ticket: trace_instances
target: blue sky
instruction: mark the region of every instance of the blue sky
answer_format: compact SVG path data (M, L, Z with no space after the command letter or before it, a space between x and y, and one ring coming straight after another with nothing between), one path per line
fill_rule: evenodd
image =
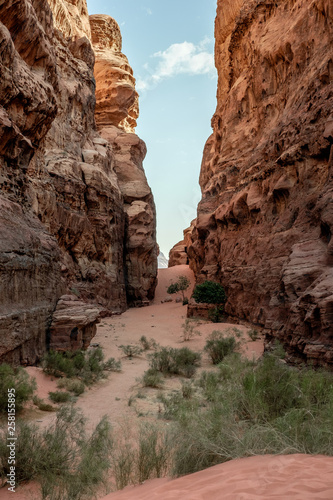
M200 197L200 190L198 182L203 149L205 142L211 133L210 122L216 106L217 75L214 66L214 22L216 10L216 0L170 0L166 2L159 0L87 0L89 14L108 14L117 21L121 29L123 41L123 52L128 58L137 82L137 89L140 95L140 113L136 133L146 142L148 151L144 164L146 174L154 195L157 212L157 239L163 253L167 256L171 247L183 237L183 231L196 216L196 207Z

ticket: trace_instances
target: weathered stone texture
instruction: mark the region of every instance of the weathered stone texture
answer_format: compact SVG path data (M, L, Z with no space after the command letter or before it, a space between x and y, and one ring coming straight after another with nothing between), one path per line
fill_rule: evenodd
M173 246L169 253L168 267L171 267L179 265L189 265L189 260L187 251L192 242L191 237L195 222L195 220L191 222L191 226L183 231L184 239L179 242Z
M134 132L138 110L138 95L135 89L135 82L132 71L125 56L121 52L122 44L120 31L118 25L111 17L103 15L95 15L90 17L93 44L96 57L95 71L96 83L96 121L101 136L106 139L112 148L114 159L114 168L124 201L125 221L125 272L127 300L129 305L138 305L153 298L157 282L156 278L157 274L156 217L153 196L145 175L142 163L146 155L146 145Z
M104 314L125 309L127 305L126 284L131 298L131 281L143 279L141 290L135 285L138 298L145 300L153 294L155 279L151 262L155 246L155 233L153 203L146 210L151 224L150 233L146 230L147 218L140 212L128 217L128 205L137 200L147 203L153 198L148 187L144 196L140 191L141 187L133 182L133 198L130 202L124 197L116 170L118 164L109 142L101 137L97 131L95 121L95 105L94 52L92 47L89 17L85 0L0 0L0 181L2 213L1 223L0 270L2 280L0 288L1 311L0 316L0 359L34 363L45 349L47 332L58 300L64 292L73 291L85 302L91 303ZM118 138L125 144L125 161L136 163L141 174L136 176L145 179L142 166L145 147L134 134L127 134L125 126L117 131L137 139ZM143 257L131 274L123 268L127 250ZM140 235L146 231L148 241L141 250L138 236L136 245L129 239L135 234ZM85 326L91 333L95 330L92 322ZM132 232L125 229L133 218ZM19 277L22 281L22 287L17 286ZM128 123L134 114L129 112Z
M200 177L202 196L188 251L189 260L199 282L207 278L219 281L226 287L228 298L226 313L264 327L269 338L279 338L286 346L293 359L307 359L316 363L332 364L333 336L333 169L333 83L333 13L331 0L280 0L273 2L254 0L219 0L215 28L215 60L219 75L216 112L212 120L213 132L205 146Z
M52 318L52 322L50 328L50 340L49 347L53 350L64 351L82 349L86 349L89 345L92 339L96 334L96 324L98 320L100 312L99 308L89 307L86 302L81 301L74 295L64 295L59 300L55 311Z
M45 333L58 298L62 291L60 264L60 252L55 240L48 233L38 219L31 214L25 213L20 205L0 196L0 343L0 359L10 362L24 364L39 358L45 350Z

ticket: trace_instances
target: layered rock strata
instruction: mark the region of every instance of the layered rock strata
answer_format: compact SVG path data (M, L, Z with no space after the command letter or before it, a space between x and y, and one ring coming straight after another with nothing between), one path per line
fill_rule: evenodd
M331 0L279 0L272 2L257 0L218 0L215 28L215 58L218 76L217 108L212 120L213 132L205 146L200 177L202 196L188 251L190 265L200 283L205 279L217 280L226 287L228 298L225 310L228 314L264 327L268 339L280 339L286 347L292 359L307 360L319 364L333 365L333 116L333 13Z
M58 302L56 311L54 312L51 325L48 346L51 350L65 351L81 349L86 349L89 345L92 339L96 334L96 324L98 320L100 312L98 308L90 307L85 302L81 301L74 295L64 295Z
M125 223L125 273L127 300L130 305L139 305L153 298L156 285L157 265L156 222L155 206L152 193L146 178L142 163L146 155L146 145L134 132L138 115L138 95L135 89L135 82L132 70L125 55L121 53L122 47L122 39L118 24L113 18L105 15L92 15L90 21L93 44L96 58L95 67L96 89L96 123L101 136L107 140L112 149L114 157L114 168L124 201Z
M53 313L62 294L72 292L106 314L123 310L127 307L126 287L136 286L138 300L145 300L154 292L145 288L141 295L136 282L139 277L123 272L129 240L124 230L127 223L127 208L115 168L115 155L109 143L98 134L95 123L95 81L93 72L95 57L92 47L89 19L85 0L8 0L0 3L0 136L0 201L1 205L0 286L1 307L0 314L0 359L32 364L44 351ZM92 325L88 314L76 326L69 321L68 336L77 327L85 338L82 325ZM143 262L140 276L147 272ZM51 329L55 333L56 321ZM60 301L57 311L63 308ZM155 277L150 276L153 285Z

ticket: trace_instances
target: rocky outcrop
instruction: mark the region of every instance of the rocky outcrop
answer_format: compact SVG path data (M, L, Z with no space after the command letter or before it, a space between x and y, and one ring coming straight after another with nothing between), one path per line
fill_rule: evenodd
M191 237L195 222L195 220L191 222L191 226L183 231L184 239L179 242L172 247L169 253L168 267L171 267L179 265L189 265L189 260L187 251L189 246L192 242Z
M286 347L292 359L308 360L318 364L333 364L333 147L333 84L333 12L330 0L279 0L272 2L257 0L219 0L215 28L215 59L219 77L216 112L212 121L213 133L205 145L200 177L202 199L198 207L198 215L188 249L189 262L199 282L207 278L221 282L226 288L228 299L225 310L228 314L264 327L268 339L279 338Z
M155 206L152 194L145 175L142 164L146 154L146 145L134 132L138 115L138 95L135 89L135 82L131 68L126 57L121 53L122 41L120 30L114 19L105 15L92 15L90 20L93 44L96 57L95 69L96 87L96 123L102 137L107 140L111 147L114 155L114 168L124 201L125 221L125 273L127 300L130 305L138 305L153 298L156 285L157 265L156 222Z
M51 350L64 351L82 349L87 349L92 339L96 334L96 324L98 320L100 312L98 308L90 307L84 302L79 300L75 295L64 295L58 301L56 310L53 314L52 321L50 328L50 335L48 343Z
M131 303L132 283L137 293L137 300L145 300L153 294L155 276L149 274L152 267L145 268L147 249L146 242L142 252L143 256L132 276L124 267L126 253L133 247L132 255L139 255L141 251L138 237L136 247L130 240L131 235L146 231L146 221L141 209L130 216L135 219L132 234L128 230L128 202L124 197L115 167L120 164L109 142L101 137L96 128L95 117L95 81L93 72L95 57L91 42L90 24L85 0L9 0L0 4L0 137L0 171L1 235L0 258L1 266L0 359L33 364L45 349L46 338L58 300L64 293L73 292L85 303L90 303L105 314L123 310L127 307L126 285ZM138 140L133 146L130 138L119 137L142 170L141 159L136 149L145 150ZM140 290L136 282L142 275L144 283ZM82 322L71 328L78 328L84 337ZM150 246L154 247L154 228L152 228ZM93 331L92 322L83 327L89 329ZM148 202L145 198L135 197L137 201ZM134 136L125 132L125 127L120 132L126 136Z
M60 251L55 241L47 232L37 217L30 213L26 213L19 204L0 196L0 344L0 357L15 364L26 363L39 358L45 350L45 333L58 298L62 294L63 286L61 282L60 257Z

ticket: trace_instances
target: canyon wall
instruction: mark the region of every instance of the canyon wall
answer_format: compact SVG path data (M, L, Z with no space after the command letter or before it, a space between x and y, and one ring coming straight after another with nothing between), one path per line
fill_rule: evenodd
M141 173L145 147L140 142L141 154L132 151L133 136L140 141L135 135L124 128L121 132L130 139L121 138L118 151L98 133L95 120L95 85L94 72L95 55L92 47L90 23L85 0L0 0L0 136L0 227L0 360L25 363L34 363L45 350L48 342L53 348L86 347L96 330L95 324L99 313L108 314L125 310L134 293L137 304L153 296L156 279L153 262L156 252L153 199L149 189L151 217L150 245L141 252L139 240L136 249L131 241L132 233L146 232L146 221L135 203L143 202L133 185L132 215L128 215L128 201L124 200L121 172L128 168L128 155ZM125 262L136 259L135 264L125 266ZM143 275L146 280L141 288L139 282ZM134 219L131 233L129 219Z
M139 114L138 95L135 89L135 81L132 70L125 55L121 53L122 47L122 39L119 27L114 19L105 15L92 15L90 19L93 45L96 57L95 67L96 89L96 122L100 135L107 140L112 149L114 157L114 168L124 203L125 221L125 261L124 259L127 300L130 305L140 305L153 298L157 282L156 212L152 193L147 181L142 164L146 154L146 145L135 133L136 120Z
M218 73L217 107L212 122L213 132L205 145L200 176L202 197L187 253L198 282L208 279L220 281L225 287L228 297L226 312L231 316L245 320L264 328L267 341L277 338L283 342L292 360L307 360L317 364L333 364L333 169L333 84L333 10L331 0L218 0L215 28L215 60Z

